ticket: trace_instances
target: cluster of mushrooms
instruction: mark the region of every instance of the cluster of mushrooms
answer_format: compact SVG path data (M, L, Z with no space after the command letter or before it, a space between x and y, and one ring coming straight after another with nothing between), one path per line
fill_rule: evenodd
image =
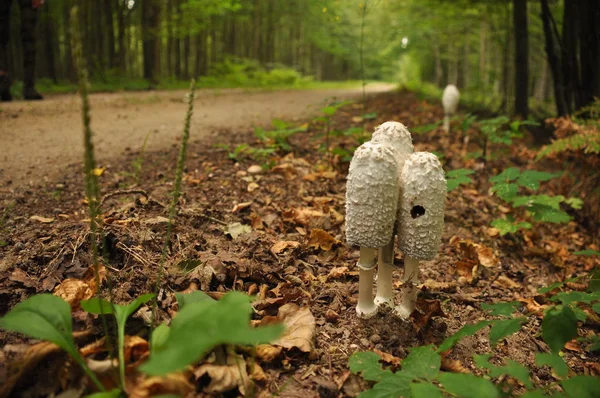
M433 260L439 248L443 228L446 193L446 182L442 165L434 154L427 152L414 152L411 134L403 124L391 121L377 127L370 141L366 142L357 149L350 164L346 192L346 239L348 244L360 247L359 270L359 296L356 311L360 317L367 318L376 314L379 306L391 306L399 317L407 319L416 307L419 261ZM399 249L405 254L402 291L399 304L394 307L394 297L392 279L395 241L398 236ZM373 278L376 264L377 268L376 296L373 298Z

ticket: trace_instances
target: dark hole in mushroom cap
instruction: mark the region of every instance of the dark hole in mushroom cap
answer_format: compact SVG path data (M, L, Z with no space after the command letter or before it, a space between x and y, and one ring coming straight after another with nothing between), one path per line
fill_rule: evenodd
M423 206L417 205L412 208L410 213L412 218L415 219L425 214L425 209Z

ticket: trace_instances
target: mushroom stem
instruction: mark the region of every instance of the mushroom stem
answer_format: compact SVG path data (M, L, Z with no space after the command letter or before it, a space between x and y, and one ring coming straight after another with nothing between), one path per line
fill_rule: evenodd
M450 126L450 116L449 114L445 114L443 124L443 128L445 132L449 132Z
M402 286L401 300L400 304L395 308L395 312L401 317L405 319L409 318L411 314L415 309L418 290L416 286L419 272L419 260L406 256L404 263L403 288Z
M394 239L392 238L388 244L380 249L378 261L377 286L377 291L375 299L375 303L377 306L386 305L393 307L393 288L392 284L393 276L393 267Z
M373 281L375 258L377 251L376 249L360 247L360 258L357 265L359 268L359 292L358 303L356 309L358 316L364 318L368 318L376 314L377 308L373 299Z

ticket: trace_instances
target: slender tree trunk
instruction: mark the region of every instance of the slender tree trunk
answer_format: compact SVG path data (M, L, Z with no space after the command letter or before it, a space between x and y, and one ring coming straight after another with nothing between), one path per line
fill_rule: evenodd
M160 67L160 4L155 0L142 0L142 24L143 46L143 77L151 82L151 86L155 86L158 82Z
M580 94L577 98L578 102L576 104L578 108L586 106L593 102L595 97L600 97L600 1L596 0L580 0L579 5L580 16L579 21L580 37L579 54L581 79Z
M480 29L479 52L479 75L478 84L480 89L487 87L486 76L486 45L487 23L483 19L480 24Z
M555 99L556 103L558 116L564 116L570 114L565 97L565 87L563 82L560 59L557 53L556 48L557 44L552 25L553 23L553 18L549 7L548 0L541 0L541 15L543 26L545 41L545 45L548 62L552 72L554 84Z
M529 59L528 40L527 0L513 0L513 20L515 36L515 113L525 120L528 116L529 78L528 63Z

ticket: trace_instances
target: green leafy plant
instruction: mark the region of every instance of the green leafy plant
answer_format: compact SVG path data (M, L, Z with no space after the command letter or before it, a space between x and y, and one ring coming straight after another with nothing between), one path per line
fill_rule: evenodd
M444 122L440 121L435 123L416 126L411 128L410 132L416 135L425 134L430 132L434 130L438 127Z
M37 294L18 304L8 313L0 319L0 329L21 333L30 337L47 341L54 343L70 355L82 368L95 385L102 391L106 390L87 365L76 346L72 334L71 306L62 299L51 294Z
M199 360L214 347L224 344L251 345L269 342L279 337L283 330L281 325L270 325L252 329L249 322L252 309L250 297L240 292L229 292L218 301L197 297L190 302L186 302L172 322L167 335L158 346L153 348L153 354L148 362L141 366L141 370L150 375L162 375L182 369L190 364Z
M276 150L281 150L288 153L292 148L288 140L292 136L300 132L306 131L308 126L307 125L303 125L295 127L280 119L274 119L271 121L273 129L269 131L259 127L254 128L254 135L264 144L269 148L273 148Z
M331 161L330 142L330 138L332 134L332 118L338 110L342 107L353 102L350 101L342 101L340 102L333 102L325 107L321 109L322 115L313 119L313 122L323 122L325 125L325 142L321 149L326 153L329 158L330 163Z
M564 223L569 221L573 218L560 207L562 203L574 209L580 209L582 205L581 199L575 198L567 198L561 195L551 196L542 194L536 195L520 195L524 191L535 192L539 190L541 182L550 180L559 176L558 174L529 170L522 171L517 168L512 167L489 179L492 184L491 191L514 208L524 208L534 221L539 222ZM510 215L505 218L494 220L491 225L499 230L500 234L514 233L521 229L530 229L533 225L526 221L515 221L514 217Z
M449 192L455 189L459 186L465 184L469 184L473 182L473 181L469 176L475 173L475 171L468 169L463 168L459 169L452 170L446 173L447 187L447 191Z
M489 327L489 337L492 348L502 339L519 331L528 318L514 315L519 306L518 302L483 304L482 308L498 319L484 320L474 324L468 324L442 342L437 349L430 345L413 348L403 361L400 369L396 371L389 368L383 368L378 355L372 352L357 352L350 357L349 368L354 373L360 374L364 379L375 383L372 388L360 394L360 398L389 397L436 397L451 396L468 398L512 396L513 386L504 376L508 376L519 381L527 390L522 397L592 397L600 387L600 379L589 376L576 376L568 378L569 368L559 354L566 342L577 336L577 320L571 306L574 301L568 304L564 303L550 307L546 312L542 326L542 337L552 349L552 353L537 353L536 358L536 366L552 366L556 375L561 378L560 385L566 395L556 393L556 388L552 385L536 389L532 382L529 368L513 360L508 360L505 364L497 365L490 362L494 354L474 355L474 363L485 375L447 373L440 371L442 353L448 351L461 339ZM596 300L596 296L578 295L578 299L590 302ZM492 379L498 380L496 385Z
M521 127L527 125L534 126L539 124L537 122L530 120L521 121L519 120L515 120L511 122L509 118L505 116L500 116L495 118L482 120L477 123L477 124L482 135L482 142L483 158L488 160L489 156L489 143L494 144L511 145L514 139L523 137L523 133L521 131ZM469 122L474 123L474 120Z
M101 315L113 314L117 325L117 330L118 352L120 377L123 388L125 384L125 368L124 353L125 327L128 317L134 313L141 305L154 297L154 294L144 294L132 302L128 305L123 305L113 304L100 298L94 298L87 300L81 302L81 307L86 311L95 314L103 314Z
M461 122L461 130L465 133L471 128L476 121L477 120L477 116L470 113L467 113L463 118Z

